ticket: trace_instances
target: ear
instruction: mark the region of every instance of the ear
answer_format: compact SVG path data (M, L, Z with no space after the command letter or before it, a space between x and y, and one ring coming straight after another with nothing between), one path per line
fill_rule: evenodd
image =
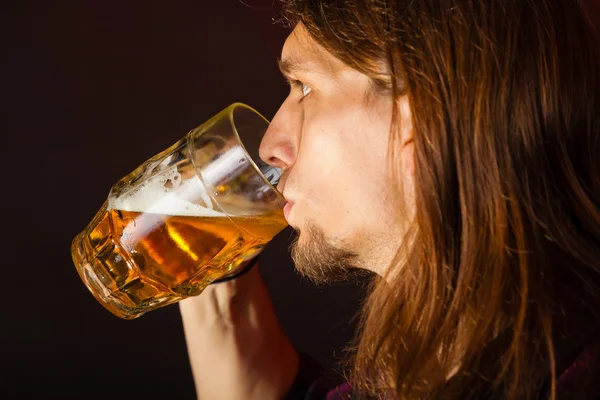
M407 96L402 96L396 101L397 113L397 129L399 129L399 147L397 147L399 162L398 166L400 169L396 171L395 181L400 185L399 189L403 204L403 221L409 221L415 210L415 153L413 121L411 107Z
M412 113L409 101L407 96L401 96L396 102L398 121L398 127L400 130L400 148L402 163L402 173L412 181L414 176L414 136Z

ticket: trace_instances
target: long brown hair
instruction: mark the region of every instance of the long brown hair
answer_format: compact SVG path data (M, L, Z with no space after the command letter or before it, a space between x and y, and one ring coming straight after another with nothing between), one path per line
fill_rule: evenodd
M568 325L589 317L598 320L600 286L600 43L583 0L286 0L286 15L291 23L302 23L317 42L345 63L381 82L381 63L387 66L392 97L408 96L414 127L416 209L413 226L385 280L375 284L367 301L351 379L355 387L367 393L392 393L398 398L479 398L501 392L505 398L533 398L540 393L548 376L550 397L555 397L557 337L569 333ZM390 141L397 143L397 130L392 131Z

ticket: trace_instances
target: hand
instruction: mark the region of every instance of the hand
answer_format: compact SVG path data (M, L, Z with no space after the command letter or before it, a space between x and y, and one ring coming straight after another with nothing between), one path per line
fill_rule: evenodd
M294 381L298 368L298 356L282 329L276 317L269 294L260 275L257 265L252 270L236 279L208 286L199 296L186 299L180 302L180 307L189 355L198 399L205 400L234 400L238 399L277 400L282 398Z

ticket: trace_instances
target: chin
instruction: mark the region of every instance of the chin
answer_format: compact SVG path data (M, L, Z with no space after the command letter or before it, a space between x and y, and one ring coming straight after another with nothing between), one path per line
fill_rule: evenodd
M296 270L302 275L317 284L326 284L339 281L343 281L357 275L364 275L368 271L362 270L358 267L358 255L351 251L337 246L330 241L321 228L309 222L305 226L299 233L291 247L291 254L295 264Z

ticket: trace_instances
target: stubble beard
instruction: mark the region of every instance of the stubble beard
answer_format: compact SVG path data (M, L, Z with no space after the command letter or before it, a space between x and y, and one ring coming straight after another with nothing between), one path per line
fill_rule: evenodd
M295 264L296 270L303 276L318 285L324 285L347 280L351 278L357 278L369 276L370 272L359 267L358 254L352 251L337 246L330 243L321 229L311 222L307 222L306 226L301 233L297 230L297 235L290 247L292 258ZM300 235L302 235L302 239L300 242Z

